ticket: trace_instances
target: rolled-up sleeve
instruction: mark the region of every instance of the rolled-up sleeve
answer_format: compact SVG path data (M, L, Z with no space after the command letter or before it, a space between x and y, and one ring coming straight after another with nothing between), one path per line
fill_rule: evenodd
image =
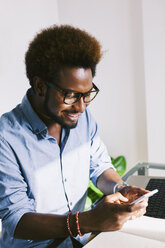
M112 165L110 156L109 155L106 147L100 138L99 134L98 133L98 128L97 124L91 115L90 116L90 134L91 142L90 169L90 178L95 186L96 186L97 180L100 175L106 170L110 168L112 168L115 170L114 166Z
M29 198L27 195L27 189L28 191L27 185L24 179L18 163L17 158L13 150L10 146L4 139L0 137L0 217L2 220L4 226L11 236L13 237L16 226L22 215L28 212L35 212L34 204L34 200Z

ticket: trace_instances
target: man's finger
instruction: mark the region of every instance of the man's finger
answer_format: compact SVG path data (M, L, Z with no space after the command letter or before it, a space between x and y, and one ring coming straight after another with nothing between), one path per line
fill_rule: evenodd
M136 203L130 206L131 211L137 211L141 209L146 208L148 206L148 202L146 201L141 201L143 202Z
M126 202L129 200L120 193L118 192L114 194L108 196L107 199L111 202L120 202L121 201Z

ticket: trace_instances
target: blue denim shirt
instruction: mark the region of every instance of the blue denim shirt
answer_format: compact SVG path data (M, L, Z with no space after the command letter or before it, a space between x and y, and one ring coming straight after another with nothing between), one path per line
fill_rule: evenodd
M112 166L110 158L104 145L101 141L98 134L97 126L88 109L81 115L76 128L69 130L62 128L61 145L61 149L57 143L56 139L49 135L47 127L37 115L30 104L27 96L32 90L30 89L25 96L20 104L10 112L3 115L0 119L0 217L2 220L2 235L0 243L2 248L7 248L46 247L52 240L37 241L17 239L13 237L16 226L22 216L28 212L67 214L69 210L75 212L79 210L83 212L88 186L89 179L90 177L95 185L98 177L104 171ZM62 246L59 247L67 247L66 245Z

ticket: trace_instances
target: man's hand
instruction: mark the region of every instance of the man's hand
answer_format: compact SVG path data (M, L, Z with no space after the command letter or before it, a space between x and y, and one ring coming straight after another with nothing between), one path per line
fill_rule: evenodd
M149 192L149 191L142 188L141 188L134 186L127 186L119 190L119 191L122 195L128 199L128 203L131 203L132 202L141 196Z
M121 194L121 193L117 192L117 193L110 195L104 197L92 211L91 209L92 219L92 231L112 231L121 229L124 223L131 219L136 218L134 217L139 217L145 213L147 204L146 200L139 203L133 204L131 207L128 203L128 199Z
M127 205L128 204L132 202L141 196L149 192L149 191L142 188L140 188L136 186L127 186L118 191L122 194L122 195L128 199ZM132 215L130 219L134 219L140 217L146 213L146 208L143 208L141 210L137 211ZM147 208L148 203L148 199L145 199L141 202L144 202L144 205L145 203ZM134 205L136 205L135 203Z

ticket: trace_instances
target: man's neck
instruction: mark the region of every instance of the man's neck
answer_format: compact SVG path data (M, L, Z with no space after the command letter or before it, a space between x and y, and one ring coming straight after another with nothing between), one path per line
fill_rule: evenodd
M56 139L58 144L60 144L61 133L62 129L61 125L58 123L56 123L50 119L43 113L42 114L42 109L40 106L38 111L38 105L41 106L41 105L36 102L34 97L32 96L28 97L28 98L30 102L32 107L39 117L45 124L47 126L49 135L50 135Z

